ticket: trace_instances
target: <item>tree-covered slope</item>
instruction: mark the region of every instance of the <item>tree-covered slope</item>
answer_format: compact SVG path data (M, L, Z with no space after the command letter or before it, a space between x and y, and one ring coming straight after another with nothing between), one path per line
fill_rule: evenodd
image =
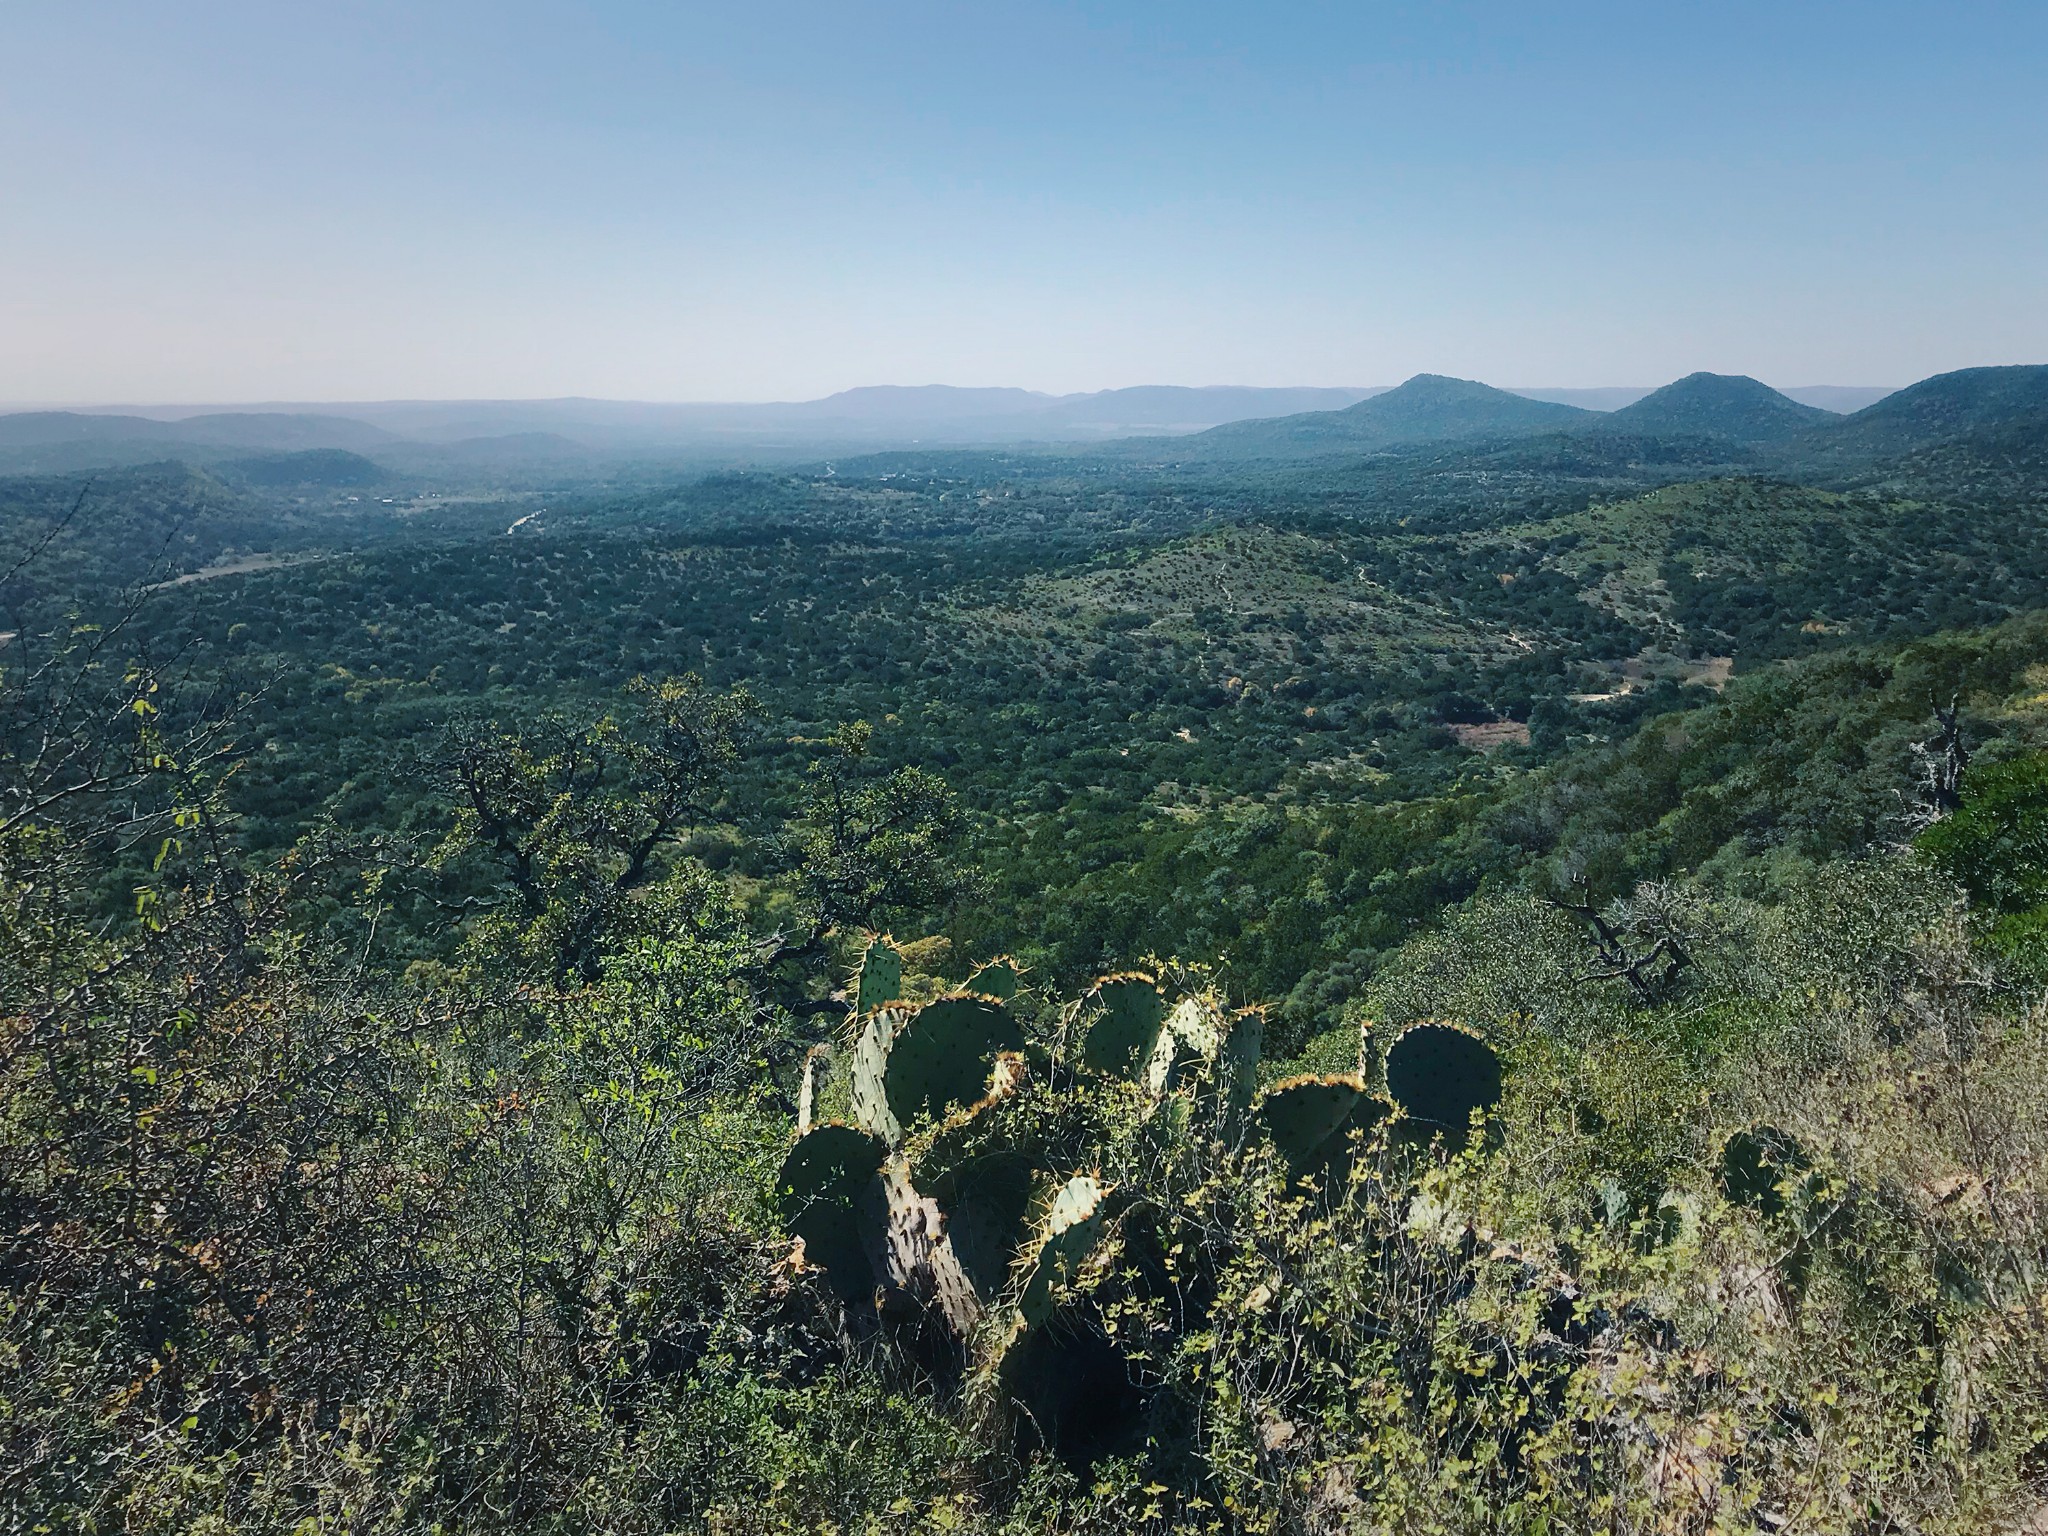
M1425 373L1343 410L1312 412L1268 420L1233 423L1198 434L1176 447L1177 454L1192 458L1283 458L1342 453L1366 453L1400 444L1515 435L1558 428L1594 419L1591 411L1516 395L1473 381Z
M1829 425L1802 447L1822 457L1891 458L1974 432L1996 432L2027 420L2036 420L2048 406L2048 364L1964 369L1931 377L1900 390L1837 423Z
M1652 434L1700 434L1756 443L1781 441L1830 420L1828 412L1792 400L1752 378L1701 372L1686 376L1613 413L1601 426Z

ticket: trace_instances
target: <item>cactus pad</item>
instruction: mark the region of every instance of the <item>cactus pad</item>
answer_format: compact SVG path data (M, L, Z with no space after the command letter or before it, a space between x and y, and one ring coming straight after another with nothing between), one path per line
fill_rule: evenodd
M1454 1144L1462 1144L1474 1112L1491 1110L1499 1100L1502 1080L1498 1056L1479 1036L1452 1024L1427 1023L1411 1026L1396 1039L1386 1055L1387 1092L1405 1113L1429 1132L1441 1132Z
M825 1270L834 1289L849 1303L872 1295L872 1272L863 1231L864 1215L871 1226L877 1177L885 1151L878 1139L856 1128L828 1122L801 1136L786 1158L777 1180L777 1200L786 1230L803 1241L806 1261Z
M820 1085L830 1065L831 1046L819 1043L808 1051L803 1064L796 1121L799 1137L809 1132L817 1118L817 1106L820 1093Z
M1165 999L1153 977L1138 972L1102 978L1084 1002L1085 1031L1080 1050L1081 1064L1090 1071L1135 1081L1144 1073L1151 1059L1167 1015Z
M1217 1056L1217 1071L1226 1139L1233 1142L1250 1106L1263 1049L1264 1013L1256 1008L1241 1011L1232 1017Z
M1345 1150L1352 1129L1370 1130L1386 1113L1385 1102L1369 1096L1363 1079L1355 1074L1295 1077L1275 1085L1260 1101L1257 1114L1292 1175L1299 1177L1316 1170Z
M900 1126L921 1119L942 1119L954 1106L973 1103L985 1096L998 1055L1023 1050L1022 1032L1008 1012L991 999L961 993L938 999L904 1015L892 1032L883 1084L889 1110Z
M958 1110L907 1143L903 1150L915 1186L922 1193L948 1203L960 1178L982 1160L992 1155L1017 1154L1033 1159L1041 1153L1043 1138L1034 1117L1016 1112L1002 1097L992 1094L972 1106Z
M802 1240L805 1265L823 1270L832 1289L845 1303L873 1305L876 1289L862 1218L853 1209L832 1205L818 1205L787 1224L792 1235Z
M819 1201L850 1203L880 1169L886 1150L879 1139L853 1126L825 1122L798 1139L784 1160L777 1184L778 1203L786 1217Z
M1018 1315L1027 1327L1038 1327L1053 1313L1057 1287L1072 1283L1101 1240L1105 1229L1108 1189L1092 1176L1076 1175L1057 1192L1047 1212L1035 1245L1027 1252L1029 1268L1019 1295Z
M1196 1060L1170 1031L1162 1029L1156 1037L1150 1054L1139 1075L1139 1080L1148 1099L1156 1105L1170 1094L1177 1085L1184 1069Z
M945 1196L945 1231L955 1258L982 1300L992 1297L1002 1291L1028 1233L1036 1170L1031 1160L1021 1153L1004 1151L982 1156L951 1175Z
M885 935L876 935L867 945L852 981L854 1007L856 1015L867 1015L901 998L903 957L893 941Z
M1009 956L1000 956L990 960L979 967L970 976L965 987L967 991L1006 1002L1014 998L1023 987L1023 968Z
M1803 1150L1793 1137L1773 1126L1761 1125L1732 1133L1724 1143L1716 1178L1724 1195L1731 1203L1750 1206L1767 1219L1774 1219L1786 1209L1786 1186L1802 1179L1811 1166Z
M1228 1019L1208 997L1190 996L1182 999L1167 1016L1164 1028L1187 1049L1202 1058L1213 1060L1219 1053L1228 1029Z
M892 1146L901 1140L901 1126L889 1103L887 1088L893 1036L910 1014L906 1009L888 1008L858 1020L850 1047L849 1092L851 1113L856 1124Z

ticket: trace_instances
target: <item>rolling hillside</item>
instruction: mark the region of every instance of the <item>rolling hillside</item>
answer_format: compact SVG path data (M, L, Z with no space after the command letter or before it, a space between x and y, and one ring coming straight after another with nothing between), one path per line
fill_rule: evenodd
M1974 431L1996 429L2033 418L2048 410L2048 364L1964 369L1930 377L1895 393L1836 424L1826 426L1804 445L1814 452L1836 456L1860 455L1873 458L1904 454Z
M1614 412L1609 421L1617 428L1648 433L1686 433L1722 437L1753 443L1781 441L1832 420L1829 412L1798 403L1750 377L1697 372L1657 390L1641 400Z
M1597 420L1596 412L1521 396L1472 381L1422 373L1395 388L1339 411L1318 411L1273 419L1234 423L1204 432L1169 450L1187 457L1255 460L1372 452L1398 445L1515 436L1565 428Z

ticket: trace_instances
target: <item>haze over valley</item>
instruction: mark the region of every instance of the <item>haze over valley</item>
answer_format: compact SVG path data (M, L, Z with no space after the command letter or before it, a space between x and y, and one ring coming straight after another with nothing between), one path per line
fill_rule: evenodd
M239 405L58 407L0 412L0 466L21 470L108 467L170 458L217 463L244 449L271 452L342 450L417 469L440 463L530 474L546 466L594 468L599 464L789 463L822 453L933 445L1028 445L1051 449L1111 440L1197 434L1232 423L1299 418L1289 431L1346 433L1356 418L1337 415L1397 388L1317 389L1137 387L1055 398L1024 390L933 387L866 386L814 401L782 404L667 404L602 400L410 401ZM1637 407L1652 388L1504 391L1567 411L1531 411L1527 420L1560 424ZM1883 387L1814 386L1782 392L1787 400L1844 415L1893 393ZM1465 430L1462 426L1421 423L1379 434L1388 443ZM1486 430L1506 431L1521 425L1504 417L1474 421Z

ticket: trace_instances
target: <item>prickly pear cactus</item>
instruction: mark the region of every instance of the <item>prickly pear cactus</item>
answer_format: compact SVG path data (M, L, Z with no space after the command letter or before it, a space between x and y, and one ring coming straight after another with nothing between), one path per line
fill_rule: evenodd
M1259 1101L1256 1115L1293 1178L1299 1179L1323 1169L1348 1150L1353 1131L1369 1133L1388 1115L1389 1105L1369 1094L1364 1080L1358 1074L1306 1075L1276 1083Z
M1082 1003L1080 1065L1089 1072L1138 1081L1152 1061L1167 1017L1166 999L1154 977L1143 973L1126 973L1101 979Z
M975 1103L955 1110L943 1121L909 1140L901 1152L913 1189L944 1211L944 1240L971 1290L971 1299L945 1303L949 1315L964 1334L984 1302L1004 1288L1012 1262L1027 1237L1032 1194L1040 1181L1046 1148L1031 1118L1005 1112L1005 1106L1029 1084L1028 1068L1021 1054L1000 1052L989 1072L986 1094Z
M1264 1014L1255 1008L1229 1012L1218 997L1206 990L1182 999L1169 1014L1162 1030L1162 1041L1172 1044L1171 1070L1147 1074L1146 1087L1156 1101L1187 1088L1193 1092L1201 1128L1234 1149L1242 1139L1245 1116L1254 1093L1263 1046Z
M822 1268L842 1298L851 1302L873 1296L874 1237L887 1201L878 1181L887 1150L879 1139L854 1127L828 1121L800 1137L784 1161L777 1180L777 1203L786 1229L803 1241L806 1262Z
M912 1167L914 1181L922 1192L944 1199L954 1174L986 1156L1015 1153L1032 1159L1042 1154L1042 1141L1029 1119L1006 1113L1003 1106L1028 1084L1028 1070L1020 1055L1001 1052L989 1074L987 1093L973 1104L956 1109L942 1121L921 1131L900 1149Z
M797 1114L797 1133L800 1138L811 1129L817 1117L817 1109L823 1083L831 1063L831 1047L825 1043L813 1047L807 1052L802 1071Z
M997 961L976 970L971 988L917 1007L895 1002L857 1015L839 1052L834 1082L855 1126L886 1149L876 1184L882 1196L868 1247L878 1283L933 1293L957 1325L1007 1287L1013 1266L1030 1242L1027 1202L1062 1178L1061 1157L1087 1157L1095 1141L1073 1141L1077 1101L1031 1092L1020 1024L995 993L1017 994L1022 974L1012 961ZM1144 1090L1149 1114L1170 1110L1168 1140L1191 1127L1235 1145L1243 1133L1261 1048L1263 1019L1253 1010L1232 1014L1206 990L1182 998L1171 1008L1155 977L1133 973L1099 982L1080 1006L1075 1055L1083 1070L1109 1073ZM876 939L862 963L868 1002L893 990L897 951ZM821 1048L807 1063L799 1119L808 1131L830 1050ZM1047 1123L1068 1123L1064 1154L1046 1143ZM973 1299L950 1295L946 1264L955 1264ZM836 1244L838 1263L846 1264L847 1244Z
M877 935L870 939L854 974L850 988L855 1015L866 1015L899 1000L902 993L903 958L901 952L888 935Z
M1222 1010L1205 997L1189 996L1180 1000L1167 1015L1164 1027L1186 1050L1205 1059L1214 1059L1221 1048L1230 1023Z
M907 1009L886 1008L856 1021L850 1047L849 1088L852 1115L856 1123L892 1146L901 1141L902 1129L890 1106L886 1085L893 1039L897 1030L909 1014Z
M1028 1328L1042 1325L1053 1312L1057 1288L1072 1283L1103 1237L1109 1189L1090 1175L1076 1175L1059 1188L1021 1262L1026 1265L1017 1303L1018 1314Z
M1385 1066L1387 1094L1424 1133L1441 1135L1452 1146L1463 1146L1473 1113L1490 1110L1498 1103L1502 1085L1500 1064L1496 1052L1474 1033L1458 1025L1437 1022L1412 1025L1398 1037L1388 1051Z
M1005 1002L1013 1000L1023 989L1024 968L1007 955L986 961L970 975L964 990Z
M788 1230L804 1239L805 1257L871 1319L879 1302L907 1298L917 1316L941 1315L965 1344L978 1379L1018 1391L1012 1346L1031 1341L1026 1354L1045 1360L1065 1333L1044 1327L1083 1290L1122 1268L1110 1263L1112 1243L1136 1256L1156 1240L1155 1210L1116 1193L1099 1170L1161 1183L1130 1187L1169 1206L1183 1177L1196 1184L1213 1174L1215 1157L1236 1155L1249 1141L1268 1140L1293 1181L1323 1180L1333 1190L1352 1153L1394 1115L1393 1105L1370 1092L1362 1076L1302 1077L1256 1095L1265 1020L1257 1010L1230 1011L1203 972L1170 967L1175 995L1144 972L1105 977L1063 1015L1063 1034L1027 1045L1021 969L1006 959L976 969L963 990L918 1006L901 1001L901 959L893 945L875 940L853 984L856 1011L842 1040L808 1060L800 1094L802 1134L783 1166L778 1198ZM1498 1099L1500 1064L1481 1040L1453 1026L1418 1026L1397 1039L1387 1057L1387 1082L1408 1120L1435 1133L1461 1137L1474 1111ZM1154 1214L1127 1224L1124 1208Z
M1156 1037L1153 1046L1137 1079L1149 1103L1156 1108L1174 1092L1195 1059L1171 1032L1162 1029Z
M1021 1053L1025 1040L1013 1015L991 999L970 994L956 994L933 1001L907 1014L895 1027L889 1045L883 1085L889 1108L899 1125L943 1118L955 1106L974 1102L986 1093L992 1066L1000 1053Z
M1007 1283L1017 1256L1028 1239L1033 1198L1041 1177L1035 1163L1021 1152L1002 1151L986 1154L948 1172L940 1198L945 1212L945 1235L954 1256L981 1301L997 1296Z
M1001 1005L986 996L958 994L918 1007L888 1006L856 1019L845 1049L852 1125L808 1125L816 1056L808 1063L800 1110L803 1132L785 1167L784 1226L805 1240L806 1258L828 1270L834 1287L850 1302L871 1298L877 1286L937 1305L962 1334L974 1326L986 1300L1005 1284L1011 1259L1027 1234L1026 1204L1036 1173L1031 1161L1005 1142L997 1111L1028 1084L1021 1029ZM843 1164L851 1171L836 1181L826 1175ZM919 1130L917 1139L906 1144L906 1126ZM942 1189L951 1204L942 1206L935 1196Z
M1265 1018L1263 1011L1255 1008L1243 1010L1233 1015L1217 1056L1217 1076L1222 1115L1220 1127L1226 1144L1235 1147L1241 1138L1255 1089L1263 1049Z
M1230 1024L1220 1004L1213 997L1197 994L1183 997L1164 1017L1140 1079L1148 1098L1156 1105L1162 1102L1204 1064L1216 1061Z
M830 1121L800 1137L784 1160L778 1180L778 1196L786 1212L795 1213L820 1202L849 1203L879 1170L888 1151L878 1138L858 1128Z

